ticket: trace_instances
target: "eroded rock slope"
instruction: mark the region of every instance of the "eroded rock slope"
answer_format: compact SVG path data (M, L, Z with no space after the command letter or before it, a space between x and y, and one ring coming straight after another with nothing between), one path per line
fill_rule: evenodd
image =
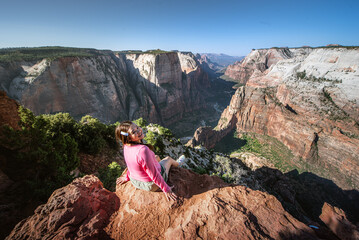
M215 130L207 129L199 129L191 143L193 145L202 144L208 147L212 147L224 136L234 129L240 134L250 132L270 136L276 138L287 146L297 158L295 164L302 167L308 165L307 169L323 177L331 179L341 187L349 189L353 188L358 189L359 183L359 80L359 48L339 48L329 48L269 49L252 51L238 66L243 69L238 71L241 81L247 84L238 89L232 99L230 104L224 112Z

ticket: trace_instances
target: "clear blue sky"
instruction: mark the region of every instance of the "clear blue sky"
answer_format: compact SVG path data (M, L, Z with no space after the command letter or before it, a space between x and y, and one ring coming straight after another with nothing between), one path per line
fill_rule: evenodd
M325 0L265 0L228 1L224 0L103 0L77 0L47 1L31 0L24 1L14 0L2 0L0 7L0 48L11 47L59 46L80 47L86 47L99 49L122 50L137 49L141 50L156 49L201 52L222 53L239 56L246 55L254 48L311 46L321 46L334 43L351 46L359 44L359 0L343 0L339 1Z

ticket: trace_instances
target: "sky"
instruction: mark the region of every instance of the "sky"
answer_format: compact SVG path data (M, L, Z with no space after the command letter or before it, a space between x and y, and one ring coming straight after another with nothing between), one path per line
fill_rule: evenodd
M324 46L328 44L338 44L348 46L359 46L359 0L266 0L176 0L75 0L47 1L33 0L1 0L0 5L1 10L0 19L0 48L15 47L59 46L119 50L147 50L154 49L188 51L195 53L222 53L234 56L246 56L252 49L276 47Z

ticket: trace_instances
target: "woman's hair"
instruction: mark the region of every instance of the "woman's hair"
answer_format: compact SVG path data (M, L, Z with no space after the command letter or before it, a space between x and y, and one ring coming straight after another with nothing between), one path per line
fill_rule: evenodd
M130 127L133 123L130 121L123 121L125 122L121 122L120 125L117 126L115 132L116 141L119 143L119 141L121 141L123 145L132 143L130 139L129 133L128 131ZM120 132L124 133L124 134L120 134L122 133ZM128 136L124 135L125 134L128 134L126 135Z
M141 141L140 143L136 142L132 142L129 135L130 135L129 130L131 125L134 124L132 121L123 121L125 122L122 122L116 127L115 134L116 141L119 143L121 141L123 146L126 144L138 144L145 145L151 149L153 152L154 148L151 144L144 144L142 140Z

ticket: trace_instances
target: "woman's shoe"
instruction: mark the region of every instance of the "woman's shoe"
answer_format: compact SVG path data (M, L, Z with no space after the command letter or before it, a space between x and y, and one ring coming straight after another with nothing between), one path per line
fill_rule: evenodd
M176 161L178 162L180 167L184 164L185 164L185 163L187 160L185 156L183 155L181 155Z

